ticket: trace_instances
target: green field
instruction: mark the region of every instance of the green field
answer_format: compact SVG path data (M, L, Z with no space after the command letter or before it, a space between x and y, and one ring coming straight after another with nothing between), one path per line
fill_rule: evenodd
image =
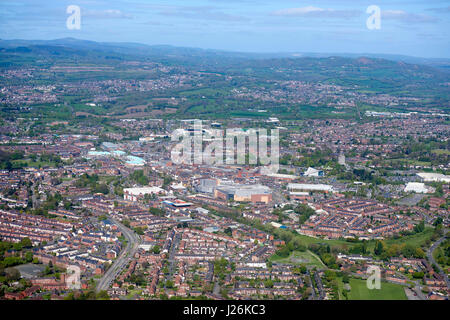
M450 155L450 150L438 149L434 149L436 150L432 150L432 153L440 155L446 154L444 155Z
M348 294L349 300L407 300L407 297L404 291L404 287L400 285L384 282L381 283L381 289L368 289L365 280L357 279L350 279L351 290Z
M41 161L33 161L29 159L25 160L12 160L13 164L19 165L27 167L39 168L44 167L56 167L57 164L55 162Z
M398 245L405 244L409 244L418 247L424 245L427 239L430 239L433 233L433 228L426 227L424 231L420 233L407 236L403 236L396 239L386 239L385 242L387 245L398 244ZM345 248L349 248L359 244L360 243L354 242L350 242L343 240L335 239L326 240L298 234L294 236L301 240L303 244L307 246L312 243L327 244L331 246ZM368 242L368 247L369 251L373 251L376 241L372 240Z
M397 244L401 245L402 244L407 244L411 245L415 247L420 247L425 244L426 240L431 238L433 234L433 228L427 227L426 227L424 231L420 233L408 236L403 236L397 239L389 239L385 241L387 245Z
M425 166L431 166L431 162L427 161L422 161L410 159L398 158L394 158L390 159L384 159L387 161L391 161L400 163L404 163L406 165Z
M270 259L270 261L295 265L299 265L314 266L320 268L326 268L326 267L322 262L319 257L318 257L314 254L308 250L303 252L297 251L292 252L289 257L284 258L277 255L273 255Z
M329 246L333 246L350 247L356 245L356 243L349 242L344 240L335 239L331 239L327 240L319 238L312 237L305 235L298 234L294 236L301 240L306 245L308 245L312 243L323 243L331 245Z

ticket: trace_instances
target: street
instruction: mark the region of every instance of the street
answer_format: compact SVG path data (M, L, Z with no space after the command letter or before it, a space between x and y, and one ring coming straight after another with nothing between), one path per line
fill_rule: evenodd
M127 265L132 258L136 252L139 246L141 240L139 236L134 233L134 232L115 220L111 218L109 218L120 230L126 239L127 240L127 244L124 250L122 250L121 254L98 282L96 286L96 292L99 292L103 290L107 290L111 284L114 280Z

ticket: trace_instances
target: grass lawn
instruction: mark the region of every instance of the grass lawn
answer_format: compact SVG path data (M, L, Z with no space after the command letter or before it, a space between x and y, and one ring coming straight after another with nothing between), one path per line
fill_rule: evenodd
M308 245L312 243L320 243L329 244L330 246L334 246L339 247L348 248L356 245L357 243L348 242L344 240L334 239L326 240L324 239L311 237L306 235L297 234L294 236L301 240L303 244Z
M270 261L289 264L296 265L301 265L303 264L307 266L315 266L321 268L326 268L326 267L322 262L319 257L318 257L314 254L308 250L304 252L296 251L292 252L289 257L284 258L277 255L273 255L270 259Z
M31 159L27 159L25 160L14 160L11 162L18 164L23 164L27 166L28 167L38 168L41 167L55 167L57 164L53 162L39 161L32 161Z
M118 177L114 176L108 176L104 175L106 176L99 176L100 183L101 182L109 183L113 181Z
M143 290L141 289L134 289L130 291L129 292L127 296L126 295L127 299L131 299L134 298L135 295L141 295Z
M420 247L425 244L426 240L431 238L433 232L433 228L426 227L424 231L418 234L407 236L403 236L396 239L386 239L385 243L389 245L396 244L400 245L404 243L412 245L416 247ZM307 246L312 243L327 244L333 247L339 247L345 249L347 249L360 244L343 240L335 239L325 240L320 238L316 238L300 234L296 234L295 237L301 240L303 244ZM367 242L368 246L368 250L372 252L375 246L375 239Z
M375 289L371 290L367 288L366 281L359 279L355 279L351 278L350 281L351 290L348 294L349 300L407 300L407 297L404 291L404 287L400 285L384 282L381 283L381 290Z
M440 155L444 154L446 155L450 155L450 150L442 149L435 149L431 151L433 152L432 153Z
M401 162L411 165L420 166L430 166L431 164L431 162L427 161L421 161L410 159L397 158L395 159L386 159L386 161L390 161Z
M438 257L439 251L443 256L444 254L442 247L439 246L439 247L434 250L432 254L434 258L444 272L448 274L449 274L450 266L445 263L443 264L437 262L438 261Z
M416 234L408 236L403 236L398 239L389 239L384 242L389 245L396 243L394 244L403 244L403 243L412 245L416 247L420 247L421 246L425 243L427 239L430 239L433 233L433 228L429 227L426 227L424 231L418 234Z

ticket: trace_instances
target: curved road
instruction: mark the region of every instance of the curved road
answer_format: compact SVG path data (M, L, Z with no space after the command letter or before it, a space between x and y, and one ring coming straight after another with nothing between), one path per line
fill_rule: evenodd
M126 239L127 240L127 244L125 248L114 262L112 265L98 282L96 286L96 292L108 289L114 280L127 265L132 258L136 252L139 246L140 242L140 237L131 230L115 220L111 218L109 218L120 230Z

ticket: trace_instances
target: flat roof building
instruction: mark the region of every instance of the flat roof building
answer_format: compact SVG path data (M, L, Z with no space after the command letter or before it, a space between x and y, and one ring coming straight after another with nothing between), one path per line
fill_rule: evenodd
M124 194L124 199L127 200L132 201L136 201L147 194L157 194L164 193L165 195L166 191L164 189L157 187L137 187L135 188L126 188L123 190Z
M257 184L255 185L229 184L220 185L215 188L214 194L216 198L220 198L224 200L232 200L240 202L248 202L246 201L268 203L272 201L272 192L269 187Z
M404 192L408 192L423 193L428 193L429 191L429 190L425 185L424 183L410 182L405 186Z
M307 191L326 192L326 193L331 192L333 192L333 186L329 185L321 184L303 184L293 183L289 183L288 186L288 190Z

